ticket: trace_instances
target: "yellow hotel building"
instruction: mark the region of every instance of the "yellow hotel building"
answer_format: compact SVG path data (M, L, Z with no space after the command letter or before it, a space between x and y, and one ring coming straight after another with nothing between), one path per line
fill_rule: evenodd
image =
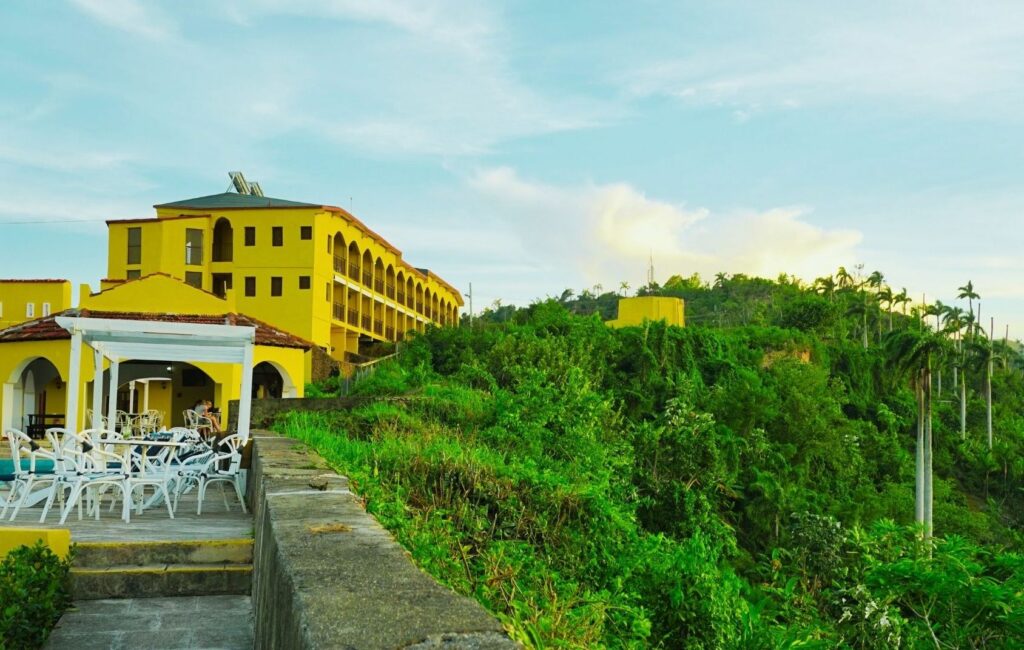
M44 414L62 415L71 337L54 324L55 315L161 321L242 324L256 326L254 397L302 397L305 384L328 374L331 359L345 371L347 363L358 362L375 343L402 341L408 332L458 323L462 294L431 271L409 265L397 248L342 208L283 200L245 193L229 192L155 205L156 217L108 221L108 267L98 292L82 284L76 307L72 307L70 282L59 280L0 280L0 424L24 428ZM198 364L138 363L121 364L117 402L127 410L143 406L135 391L144 391L150 407L166 412L171 425L179 423L181 411L200 399L209 399L222 408L238 396L237 369ZM80 389L82 408L91 403L93 377L86 359Z

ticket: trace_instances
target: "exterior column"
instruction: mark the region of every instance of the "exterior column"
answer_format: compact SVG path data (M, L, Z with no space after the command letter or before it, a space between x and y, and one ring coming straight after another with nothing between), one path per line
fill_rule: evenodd
M108 414L108 422L112 430L116 430L117 414L117 391L119 383L118 377L119 373L119 361L116 359L112 359L110 368L109 387L107 412Z
M247 440L249 436L251 412L252 384L254 346L251 341L245 346L242 368L242 373L241 392L239 397L238 432Z
M98 349L94 349L94 370L93 393L92 403L93 419L91 424L92 428L98 429L103 428L102 423L102 419L103 373L103 353Z
M128 412L135 412L135 380L129 382L129 395Z
M15 384L11 383L4 383L2 386L2 395L0 395L0 413L2 413L2 422L0 422L0 431L5 432L14 426L13 418L14 394Z
M149 409L149 401L150 381L146 381L144 384L144 392L143 407L142 412L147 412Z
M68 431L78 432L79 399L81 386L81 375L80 371L81 359L82 336L80 332L76 331L72 333L70 348L69 370L66 385L67 389L66 402L65 426Z

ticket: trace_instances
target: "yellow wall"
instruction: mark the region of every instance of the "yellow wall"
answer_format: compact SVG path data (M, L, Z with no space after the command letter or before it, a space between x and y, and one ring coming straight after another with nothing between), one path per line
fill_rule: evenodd
M12 342L0 344L0 386L3 390L0 394L0 424L7 426L21 427L24 423L12 421L8 423L9 409L13 411L11 402L13 386L20 383L23 371L33 359L42 357L51 362L58 371L63 385L68 376L69 363L70 339L61 340ZM91 406L85 386L93 379L93 362L91 349L84 345L80 363L80 375L82 380L79 389L79 423L84 422L84 411ZM66 386L50 395L52 383L47 386L47 411L51 413L66 413Z
M55 313L71 307L71 286L69 281L11 281L0 281L0 329L8 327L25 321L44 316L44 303L48 305L48 313ZM33 307L34 313L31 317L27 315L27 307L30 303Z
M95 294L88 293L89 285L83 285L78 307L99 311L128 311L154 313L220 315L237 311L231 299L233 292L225 298L220 298L208 292L196 289L166 275L158 275L146 276L140 280L114 285L109 289Z
M32 546L38 541L42 541L44 545L48 547L58 556L62 558L67 558L70 547L71 538L69 529L42 529L20 528L0 528L0 559L4 558L9 552L20 546Z
M358 335L378 340L398 340L407 328L425 329L428 324L457 324L462 297L436 276L421 273L402 259L401 253L346 212L336 208L300 208L193 210L159 208L156 219L109 223L108 279L125 280L128 270L137 270L144 276L157 271L184 280L186 270L203 272L202 289L213 290L213 273L224 273L232 276L234 310L254 317L327 348L337 360L358 348ZM232 262L213 262L214 231L219 220L226 219L232 227ZM203 230L202 265L185 266L185 229L196 228ZM407 292L407 287L388 286L388 266L394 277L412 278L414 285L412 295L428 293L435 298L430 303L421 297L421 305L397 303L399 294ZM127 265L128 228L142 228L142 264ZM349 278L348 247L354 242L359 249L360 277ZM361 273L364 252L370 251L371 280L367 286ZM256 278L256 296L245 296L245 277ZM282 278L282 296L271 296L271 284L274 277ZM272 244L272 228L282 227L283 241L281 247ZM255 245L245 246L245 227L255 228ZM340 273L335 272L335 253L343 255L347 263ZM348 286L360 292L361 298L348 304ZM355 325L347 321L348 310L351 306L357 313ZM343 250L334 251L335 237L340 235L344 242ZM300 239L303 226L312 228L311 239ZM309 277L309 289L299 288L302 277ZM339 304L342 318L335 318L334 304ZM364 327L363 316L369 316L368 327Z
M668 325L685 326L684 302L681 298L644 296L645 297L620 298L618 304L618 318L607 322L608 326L621 327L639 325L646 321L664 320Z

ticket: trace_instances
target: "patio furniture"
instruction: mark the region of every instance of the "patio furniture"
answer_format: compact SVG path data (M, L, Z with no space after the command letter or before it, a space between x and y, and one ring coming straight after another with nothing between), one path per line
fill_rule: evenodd
M187 409L183 411L186 424L186 428L192 429L204 434L208 437L213 431L212 420L208 417L198 414L194 409Z
M45 436L45 430L50 427L64 427L64 414L27 414L28 424L26 432L31 439L43 439Z
M144 492L146 487L154 487L154 497L161 497L166 506L170 519L174 518L173 507L170 495L170 486L177 478L177 472L173 469L174 457L178 449L184 446L182 442L139 439L109 441L113 445L122 447L120 458L123 466L130 469L123 476L123 496L122 519L129 523L132 508L136 509L138 514L158 499L145 500ZM135 491L143 488L143 495L137 503L134 499ZM161 452L150 457L150 449L157 449Z
M44 522L58 492L62 497L65 490L70 490L61 510L60 524L64 523L73 508L79 505L79 520L82 516L81 502L84 495L89 509L95 509L95 519L99 519L99 489L115 488L121 490L123 500L125 496L124 477L125 467L120 458L94 445L90 436L91 430L85 430L79 433L64 430L62 439L57 438L55 428L47 431L55 452L55 469L58 479L48 498L39 522ZM106 444L115 442L107 439Z
M223 487L223 483L229 483L233 486L243 513L247 512L240 484L241 477L239 472L242 458L242 449L248 440L240 434L233 434L213 444L213 456L200 468L195 476L198 481L198 496L197 515L201 515L202 507L207 487L211 484L218 483ZM225 508L229 509L227 498L221 491L224 498Z
M34 487L52 487L56 480L54 470L53 454L41 448L25 433L14 429L9 429L3 433L8 442L11 454L11 473L0 478L7 481L10 487L3 509L0 513L0 519L6 516L7 510L13 506L11 521L15 519L20 509L25 506Z

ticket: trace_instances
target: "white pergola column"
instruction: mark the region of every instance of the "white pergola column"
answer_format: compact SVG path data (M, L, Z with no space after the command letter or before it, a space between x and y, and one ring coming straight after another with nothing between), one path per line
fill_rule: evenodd
M0 411L2 411L2 422L0 422L0 429L5 432L13 427L14 390L16 385L12 383L4 383L2 386L2 394L0 394Z
M94 349L94 369L93 396L92 403L93 419L91 426L97 429L102 428L102 406L103 384L103 355L100 349Z
M78 432L78 416L79 410L80 380L81 375L80 371L82 340L82 334L77 330L72 333L70 348L69 370L66 384L67 388L65 422L66 430Z
M242 366L242 373L241 392L239 398L239 403L238 424L237 433L241 434L247 440L249 436L251 414L252 383L254 348L253 342L250 342L245 345Z
M128 412L135 412L135 390L136 382L133 380L129 382L129 395Z
M149 410L150 381L146 381L144 384L144 395L142 412L148 412Z
M116 359L112 359L110 368L109 385L107 413L108 413L108 422L111 429L116 429L117 400L117 396L119 381L118 377L119 373L119 361Z

